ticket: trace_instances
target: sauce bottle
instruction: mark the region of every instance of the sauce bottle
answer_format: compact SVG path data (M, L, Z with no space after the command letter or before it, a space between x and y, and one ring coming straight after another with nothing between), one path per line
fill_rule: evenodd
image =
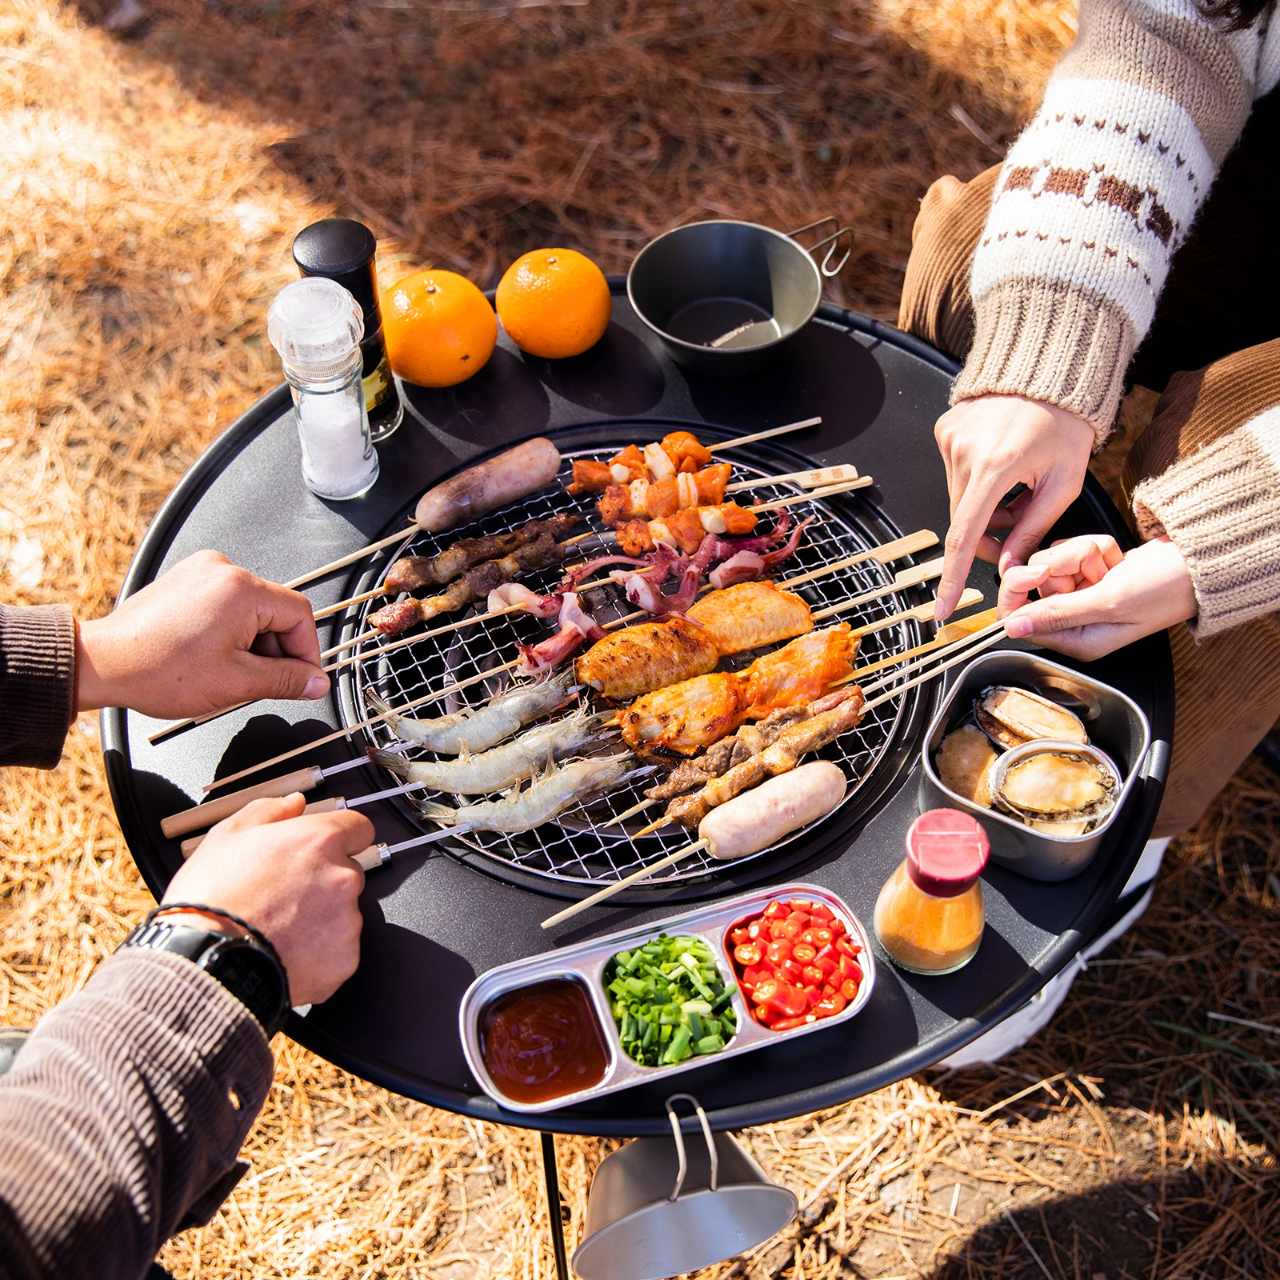
M913 822L906 835L906 857L881 888L874 912L874 928L882 946L896 965L919 974L946 974L962 968L978 950L985 923L983 897L979 877L989 858L989 844L984 830L973 817L956 809L940 808L924 812Z
M362 361L362 386L372 441L376 444L388 439L402 423L404 410L387 356L379 299L375 261L376 240L371 230L356 220L333 218L311 224L296 235L291 250L302 277L317 276L334 280L350 292L361 306L365 334L361 343Z

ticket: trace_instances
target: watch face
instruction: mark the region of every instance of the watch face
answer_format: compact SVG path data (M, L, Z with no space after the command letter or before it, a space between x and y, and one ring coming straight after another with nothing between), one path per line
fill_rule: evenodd
M271 1028L285 1013L285 987L281 972L271 954L235 939L212 948L203 959L203 967L244 1004L266 1028Z

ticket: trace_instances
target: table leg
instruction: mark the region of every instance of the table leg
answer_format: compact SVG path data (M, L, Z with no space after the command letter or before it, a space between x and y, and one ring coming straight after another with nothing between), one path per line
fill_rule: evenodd
M561 1204L553 1133L543 1132L541 1136L542 1156L548 1205L550 1227L558 1280L571 1280L567 1258L561 1213Z

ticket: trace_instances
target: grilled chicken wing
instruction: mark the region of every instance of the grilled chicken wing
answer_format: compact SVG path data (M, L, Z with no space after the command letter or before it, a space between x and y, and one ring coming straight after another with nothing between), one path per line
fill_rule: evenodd
M610 699L626 699L711 671L720 656L707 630L677 615L660 622L640 624L614 633L599 641L577 661L575 669L579 681L596 689Z
M705 628L717 651L723 655L734 654L800 635L811 630L813 625L809 606L800 596L779 590L771 581L756 581L743 583L710 593L687 610L687 617Z
M636 751L689 755L729 734L740 721L741 676L737 673L717 672L685 680L641 697L619 716L623 739Z
M840 624L832 629L803 636L775 651L757 658L743 674L746 678L741 698L744 719L760 719L777 709L811 701L837 681L849 675L858 646L857 639L851 636L849 624Z

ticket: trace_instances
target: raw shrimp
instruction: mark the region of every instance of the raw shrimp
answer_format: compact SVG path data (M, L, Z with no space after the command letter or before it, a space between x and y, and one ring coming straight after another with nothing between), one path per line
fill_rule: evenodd
M388 725L400 740L417 743L437 753L458 755L465 749L475 752L485 751L568 699L576 687L571 671L561 675L545 681L517 685L497 695L486 705L478 709L469 709L430 720L418 720L392 712L384 701L370 693L368 700L375 713L384 716Z
M431 789L459 794L479 794L503 790L532 776L548 761L579 753L598 743L603 727L616 719L612 713L599 714L582 711L566 719L539 725L503 745L475 755L462 755L453 760L411 762L389 752L376 749L370 752L370 758L408 781L422 783Z
M445 825L465 826L469 829L516 833L530 830L550 820L572 804L593 792L621 784L632 774L635 758L629 754L589 758L574 761L548 774L524 791L514 793L499 800L483 802L455 809L447 805L432 803L421 804L422 811L427 818ZM648 772L647 768L635 772Z

